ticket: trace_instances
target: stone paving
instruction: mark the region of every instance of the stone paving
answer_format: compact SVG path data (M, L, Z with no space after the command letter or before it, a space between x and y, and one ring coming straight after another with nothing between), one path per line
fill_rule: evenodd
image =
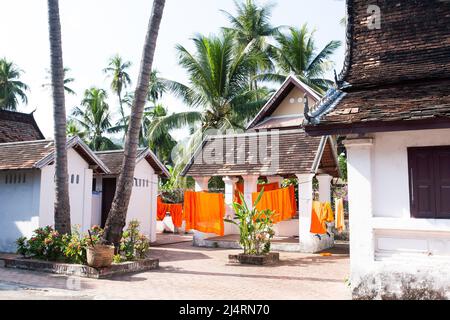
M106 280L83 279L42 273L0 268L0 299L195 299L273 299L278 300L301 299L351 299L350 292L345 282L349 274L349 262L348 249L340 246L330 251L334 255L326 257L315 254L288 253L282 252L280 255L281 263L274 266L245 266L228 264L228 255L241 252L237 250L195 248L188 242L181 242L152 248L151 256L160 259L160 270L125 276L119 276Z

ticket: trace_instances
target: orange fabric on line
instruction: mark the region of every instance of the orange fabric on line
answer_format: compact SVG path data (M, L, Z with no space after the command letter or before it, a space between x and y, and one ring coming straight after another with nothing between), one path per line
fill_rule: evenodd
M259 184L257 187L257 192L261 192L261 191L264 186L264 190L265 192L269 191L272 191L280 189L280 188L279 184L275 182L276 183L263 184ZM234 198L234 202L241 204L240 193L244 194L244 184L242 183L236 183L235 190Z
M344 206L343 199L339 199L335 202L336 212L336 217L335 226L338 231L341 232L345 231L345 223L344 210Z
M164 220L165 217L168 211L167 205L166 204L162 202L162 200L161 196L158 196L157 199L157 220L160 221Z
M181 228L183 220L183 204L169 204L169 210L174 226L178 228Z
M279 184L275 182L276 183L263 184L259 184L257 187L257 192L261 192L261 191L263 187L265 192L269 191L272 191L280 189L280 188Z
M332 210L331 203L329 202L327 202L322 204L322 221L330 223L335 221L334 218L334 214Z
M322 205L319 201L314 201L312 207L311 225L310 232L314 234L324 234L328 232L324 226L324 224L321 220L322 210Z
M274 224L287 220L291 219L296 213L296 207L294 191L294 186L289 186L291 187L270 191L264 192L264 193L260 201L256 207L260 211L269 209L275 212L275 214L272 219ZM255 202L260 193L252 193L252 201Z
M240 196L241 192L243 195L244 191L244 184L242 183L236 183L235 187L234 200L235 203L242 204L241 201Z
M184 208L184 214L186 222L186 230L195 230L206 233L214 233L220 236L224 236L224 227L225 205L224 194L216 194L204 192L185 191Z
M171 216L175 227L179 228L182 226L183 216L183 205L181 204L169 204L163 203L161 196L158 196L157 201L157 220L162 221L166 216L168 212Z

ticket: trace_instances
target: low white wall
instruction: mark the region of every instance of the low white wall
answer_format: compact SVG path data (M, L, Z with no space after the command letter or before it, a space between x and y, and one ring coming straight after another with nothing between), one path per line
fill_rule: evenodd
M38 228L40 188L40 170L26 170L24 171L16 171L0 172L0 252L15 252L17 248L15 242L21 236L30 237L34 230ZM10 181L12 178L12 184Z
M92 171L89 167L88 163L73 149L68 149L69 194L70 200L71 224L79 227L82 231L86 231L90 226L91 221L92 199L91 193L92 187ZM54 165L43 167L41 176L40 211L39 225L42 227L49 225L54 225L54 214L55 186L54 181L55 169Z

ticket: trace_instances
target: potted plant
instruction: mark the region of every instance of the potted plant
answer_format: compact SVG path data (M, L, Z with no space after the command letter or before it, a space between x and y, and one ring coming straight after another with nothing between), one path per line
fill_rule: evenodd
M270 252L271 248L271 241L274 235L273 224L273 216L276 214L270 209L260 211L256 207L260 201L264 193L264 187L259 194L253 206L253 209L249 209L244 199L242 194L240 194L241 204L237 203L233 203L235 214L235 220L225 219L226 222L234 224L238 226L240 233L240 244L245 252L238 255L229 255L230 262L238 262L242 264L251 264L262 265L279 261L279 253L274 253Z
M88 229L89 237L89 241L88 245L86 249L86 254L87 262L88 266L96 268L103 268L111 266L114 257L115 249L114 245L103 245L99 243L100 234L95 231L95 228L92 233Z

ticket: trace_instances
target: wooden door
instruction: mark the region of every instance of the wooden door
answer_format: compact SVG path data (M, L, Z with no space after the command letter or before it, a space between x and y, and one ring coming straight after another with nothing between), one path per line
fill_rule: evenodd
M102 181L102 212L101 227L104 228L106 223L107 218L111 208L116 189L116 178L104 178Z

